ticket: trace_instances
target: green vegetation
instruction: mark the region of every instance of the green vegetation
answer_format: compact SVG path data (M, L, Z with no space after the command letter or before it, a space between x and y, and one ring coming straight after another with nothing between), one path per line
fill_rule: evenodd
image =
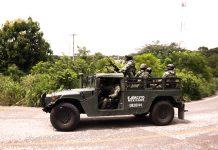
M66 56L58 57L52 56L52 51L50 50L50 46L43 37L43 34L40 30L38 23L29 18L30 19L24 20L18 19L12 22L7 21L0 31L0 101L0 105L14 105L39 106L39 97L44 92L50 92L72 88L78 88L79 84L78 74L82 72L86 75L92 75L99 72L113 72L113 68L106 57L100 53L96 53L91 55L89 50L84 47L80 47L74 61L71 57ZM169 45L163 45L158 42L152 44L146 45L137 53L133 54L136 63L136 67L138 70L141 63L146 63L148 67L152 67L152 76L157 77L161 77L166 68L165 66L169 63L173 63L176 67L177 75L182 78L182 84L185 101L196 100L214 94L218 87L218 48L209 49L206 47L199 47L198 51L192 51L180 48L177 44L173 43ZM110 57L111 61L119 67L122 67L122 61L118 60L113 57Z
M173 63L176 67L177 76L182 78L182 84L184 96L186 101L201 99L202 98L214 94L218 87L217 76L216 72L217 72L218 65L217 62L218 48L213 49L209 49L205 47L203 49L205 50L193 51L187 50L179 48L175 43L173 43L169 45L162 45L157 42L152 45L147 45L143 48L140 50L140 54L144 54L145 53L148 55L152 53L154 55L158 58L159 58L160 62L165 66L169 63ZM214 59L209 59L212 57Z
M10 65L15 64L20 70L24 72L28 72L31 68L33 66L40 61L47 61L52 53L51 49L50 51L50 46L43 37L43 33L41 31L40 33L40 28L38 23L33 21L30 17L26 20L18 19L14 21L8 21L4 24L0 30L0 63L1 69L0 71L4 73Z

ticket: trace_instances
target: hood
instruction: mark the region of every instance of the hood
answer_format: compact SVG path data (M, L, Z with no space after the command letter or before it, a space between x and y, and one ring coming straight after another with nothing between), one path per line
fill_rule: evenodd
M94 91L94 88L81 88L79 89L72 89L60 91L51 93L52 94L47 94L47 97L55 96L62 95L66 95L64 96L69 95L77 95L81 93L79 92L86 92L91 91L89 92Z

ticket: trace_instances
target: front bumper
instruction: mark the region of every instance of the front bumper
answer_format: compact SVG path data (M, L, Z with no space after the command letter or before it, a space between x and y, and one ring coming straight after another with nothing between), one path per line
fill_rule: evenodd
M43 93L40 98L40 105L41 107L45 107L46 103L45 104L46 93Z
M43 107L43 109L42 110L46 112L50 112L51 110L51 99L46 97L46 93L44 93L41 95L40 102L41 107Z

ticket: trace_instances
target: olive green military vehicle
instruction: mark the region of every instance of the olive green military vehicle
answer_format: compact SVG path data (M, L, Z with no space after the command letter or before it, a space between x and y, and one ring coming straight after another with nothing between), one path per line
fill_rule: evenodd
M51 123L56 130L63 131L70 131L74 130L78 126L80 119L80 114L87 114L87 116L104 116L127 115L144 116L149 115L152 121L156 125L167 125L171 123L174 118L174 108L178 108L178 119L184 119L184 108L185 106L182 100L182 93L180 85L181 80L178 78L169 79L155 78L141 79L143 78L125 78L122 73L101 73L94 76L86 78L86 81L82 75L80 79L80 84L81 88L75 89L66 90L49 94L44 93L41 97L41 104L43 108L43 111L50 113L50 119ZM108 97L115 85L120 87L120 90L116 97L112 99ZM102 101L108 99L106 107L102 108ZM86 83L86 86L83 85Z

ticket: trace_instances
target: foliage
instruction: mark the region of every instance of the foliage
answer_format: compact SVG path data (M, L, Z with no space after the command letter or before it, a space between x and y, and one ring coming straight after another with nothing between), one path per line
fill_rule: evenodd
M184 69L180 72L177 72L177 76L181 78L182 78L182 85L184 96L186 101L193 100L202 99L200 98L205 97L211 95L215 93L216 85L216 83L214 82L207 82L204 78L200 78L191 71L188 71Z
M43 33L40 30L39 23L33 21L31 17L26 20L18 19L14 21L7 21L0 30L0 67L2 72L5 72L10 65L15 64L18 68L24 72L28 72L31 68L33 66L40 61L47 61L52 53L52 52L49 45L43 37Z
M169 58L174 65L176 66L176 68L180 70L185 69L189 71L191 71L196 75L207 80L210 80L212 78L211 69L212 68L208 67L208 64L206 60L206 57L201 54L197 52L187 51L183 52L173 52L169 57Z
M110 73L117 72L113 69L116 69L110 64L110 60L116 67L117 65L117 68L122 68L124 66L123 62L119 61L121 60L116 60L112 57L105 57L101 59L100 59L96 65L96 73Z
M106 58L102 58L104 59L100 59L96 65L96 72L99 73L105 73L112 72L113 69L112 66L111 66Z
M12 78L8 76L4 76L0 75L0 105L5 105L9 106L18 104L23 100L25 93L22 86L17 82L12 79Z
M212 69L212 74L216 77L218 77L218 53L211 55L207 57L207 61L209 65Z
M15 81L19 81L21 76L22 76L25 74L20 70L19 69L15 64L11 64L11 66L10 64L5 74L9 76Z
M144 47L139 50L139 54L147 53L151 53L161 60L162 63L164 63L165 59L168 58L171 53L176 52L174 51L181 52L186 51L186 50L179 47L176 43L172 43L169 45L164 44L160 44L160 42L159 41L155 41L155 42L152 43L154 44L149 44L144 46Z
M201 47L199 48L200 52L198 51L190 51L183 49L179 48L176 44L172 43L169 45L162 45L158 43L160 42L157 42L152 45L146 45L145 47L141 49L140 54L142 55L143 53L147 54L151 53L155 56L160 59L162 65L166 66L167 64L171 63L175 65L176 67L176 71L178 76L182 78L182 82L183 90L186 100L191 100L200 99L203 97L208 96L213 94L217 87L217 82L214 82L214 81L213 77L216 76L217 69L217 58L216 54L218 49L214 49L210 50L209 49L205 47ZM155 69L156 71L156 66Z
M73 64L72 68L75 72L79 73L81 72L87 75L94 75L92 74L96 73L96 66L99 60L99 59L103 58L103 55L101 53L97 53L93 55L90 55L90 51L88 50L84 47L81 48L79 47L76 59L71 63Z
M24 87L25 95L22 102L21 103L22 105L33 106L39 106L39 101L40 95L44 92L52 92L56 90L54 87L55 87L55 81L50 78L52 77L47 74L37 74L35 75L28 75L22 78L22 82L21 83L22 87Z
M141 64L144 63L149 67L153 68L152 69L152 76L159 77L161 77L163 73L163 68L164 68L162 64L161 63L160 59L159 59L152 54L151 53L147 53L147 54L136 55L134 58L134 59L136 62L136 68L139 70Z
M68 57L65 56L58 60L54 63L50 62L40 62L32 68L31 73L33 75L41 74L48 75L49 75L50 79L56 84L53 85L53 89L65 89L74 88L78 87L78 81L76 72L75 72L73 67L72 60Z
M209 49L206 47L199 47L198 50L205 56L209 66L212 68L212 72L215 77L218 77L218 47L210 49Z

